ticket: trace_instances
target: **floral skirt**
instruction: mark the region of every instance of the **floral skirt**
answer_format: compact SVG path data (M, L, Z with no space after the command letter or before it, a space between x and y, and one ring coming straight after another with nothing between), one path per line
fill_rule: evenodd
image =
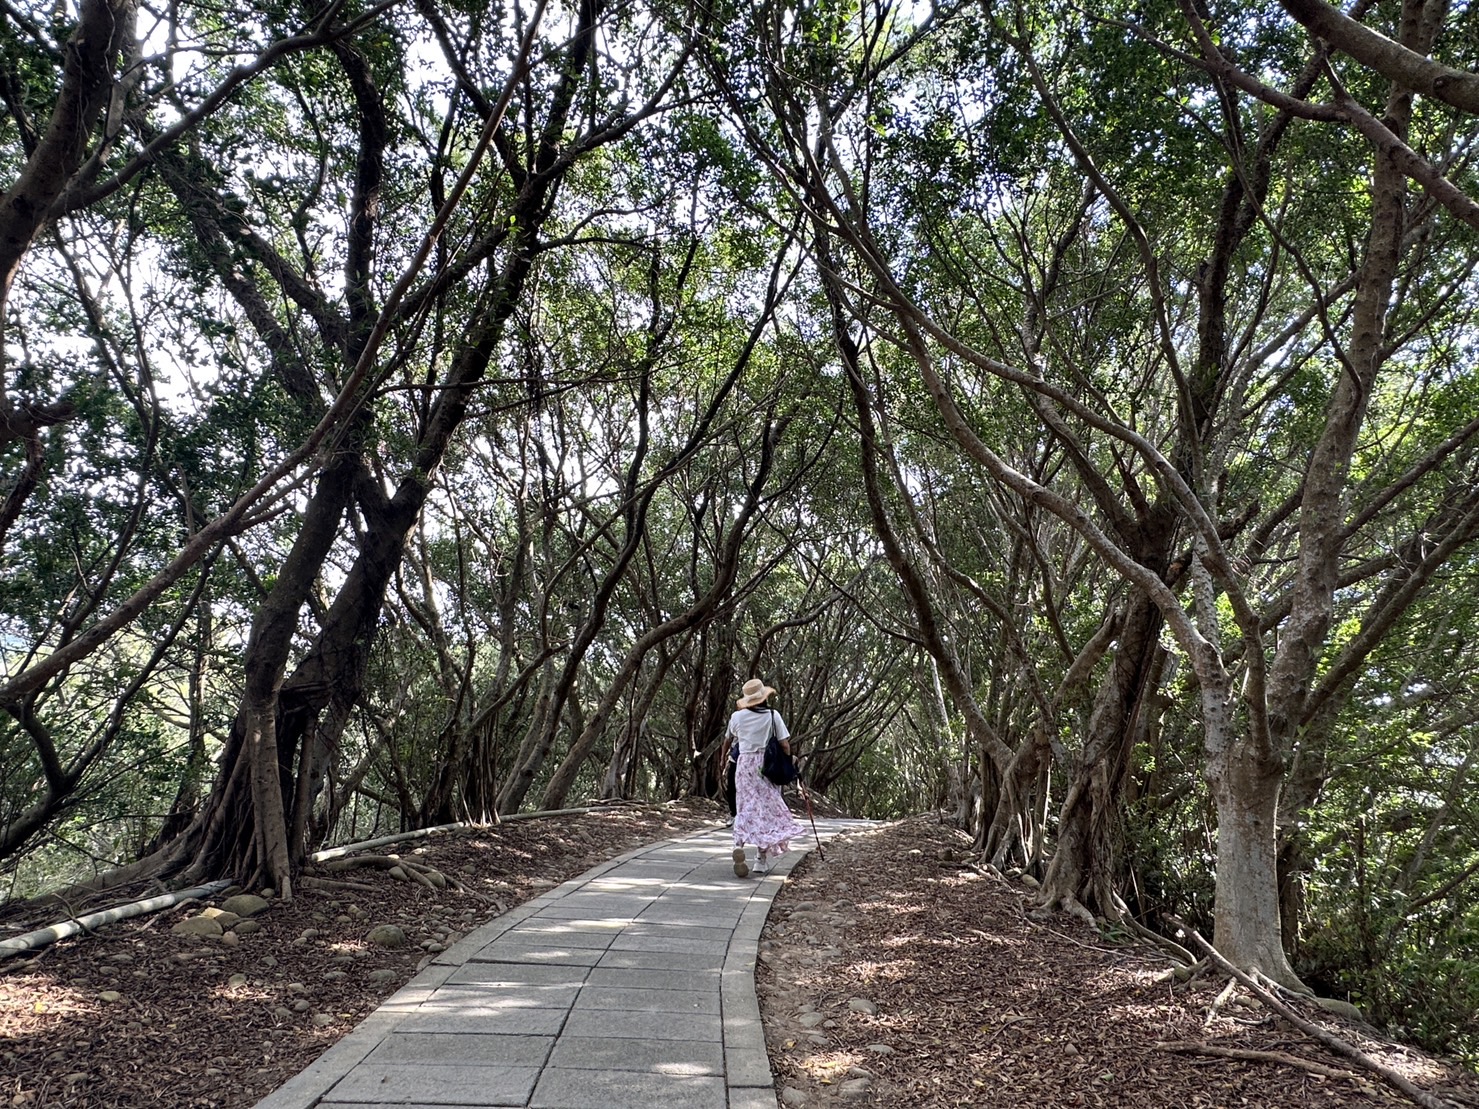
M769 856L774 857L788 850L789 840L802 834L803 829L793 818L784 800L780 789L761 775L763 751L740 753L735 777L737 814L733 826L735 846L755 845Z

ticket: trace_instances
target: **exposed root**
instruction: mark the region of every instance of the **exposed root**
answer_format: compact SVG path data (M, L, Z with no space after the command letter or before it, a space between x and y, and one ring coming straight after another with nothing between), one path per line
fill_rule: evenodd
M302 876L299 880L300 885L306 888L310 888L334 891L354 891L370 893L377 892L376 888L368 883L322 878L310 876Z
M1219 994L1209 1006L1204 1017L1203 1026L1207 1027L1215 1020L1224 1005L1232 998L1237 986L1237 981L1233 978L1229 978L1227 983Z
M1166 918L1170 923L1182 929L1212 960L1218 967L1241 983L1259 1000L1294 1027L1375 1075L1425 1109L1454 1109L1454 1103L1419 1088L1404 1076L1367 1055L1358 1048L1323 1028L1299 1016L1273 992L1255 978L1232 964L1193 928L1178 918L1168 914Z
M1156 1049L1173 1053L1201 1055L1245 1061L1270 1062L1299 1068L1324 1077L1342 1079L1358 1079L1359 1075L1349 1070L1333 1067L1285 1053L1218 1046L1193 1042L1158 1042L1153 1045Z

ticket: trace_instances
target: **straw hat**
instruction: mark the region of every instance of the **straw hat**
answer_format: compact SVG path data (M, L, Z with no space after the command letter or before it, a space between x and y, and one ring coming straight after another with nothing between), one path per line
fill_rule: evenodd
M770 695L774 694L776 690L764 684L760 679L753 678L745 682L743 689L743 696L736 701L737 707L742 709L758 705L764 702Z

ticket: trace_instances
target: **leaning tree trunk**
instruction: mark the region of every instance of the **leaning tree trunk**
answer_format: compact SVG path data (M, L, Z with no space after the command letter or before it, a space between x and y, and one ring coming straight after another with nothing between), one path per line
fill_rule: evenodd
M1135 591L1120 629L1118 649L1112 654L1108 674L1096 696L1082 750L1074 764L1060 813L1057 840L1040 895L1040 903L1117 919L1115 834L1142 708L1154 693L1152 678L1162 615L1145 594Z
M219 785L197 823L206 831L189 870L273 881L285 896L290 893L292 874L308 851L301 834L313 793L309 779L336 747L348 713L363 689L370 642L392 577L401 560L407 539L433 486L434 477L476 387L498 347L505 323L517 302L531 267L537 235L558 177L530 175L516 205L520 237L505 268L493 276L483 314L449 369L446 385L424 423L409 471L390 499L366 473L356 485L366 525L359 554L314 643L290 681L279 686L281 670L267 664L248 668L248 692L238 717L241 744L229 747L221 765ZM275 608L274 627L297 616L298 605ZM247 774L239 775L232 756L245 762ZM301 592L305 582L294 580L292 588ZM356 459L353 476L362 476Z

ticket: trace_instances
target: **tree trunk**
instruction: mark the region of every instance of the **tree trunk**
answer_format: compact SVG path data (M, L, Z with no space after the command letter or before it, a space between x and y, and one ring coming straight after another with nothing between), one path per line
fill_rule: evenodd
M1120 630L1118 648L1113 652L1108 673L1095 698L1083 747L1073 766L1059 818L1058 836L1039 899L1044 906L1081 907L1112 920L1121 916L1115 891L1116 865L1115 834L1141 710L1154 691L1153 677L1162 617L1158 608L1144 593L1134 591Z
M1276 825L1282 769L1279 764L1258 758L1248 743L1235 743L1227 732L1232 726L1232 711L1226 700L1209 708L1216 695L1203 697L1207 732L1225 753L1208 759L1208 774L1218 819L1214 942L1220 952L1237 967L1260 972L1291 989L1304 989L1288 963L1281 937L1281 917L1277 873Z

